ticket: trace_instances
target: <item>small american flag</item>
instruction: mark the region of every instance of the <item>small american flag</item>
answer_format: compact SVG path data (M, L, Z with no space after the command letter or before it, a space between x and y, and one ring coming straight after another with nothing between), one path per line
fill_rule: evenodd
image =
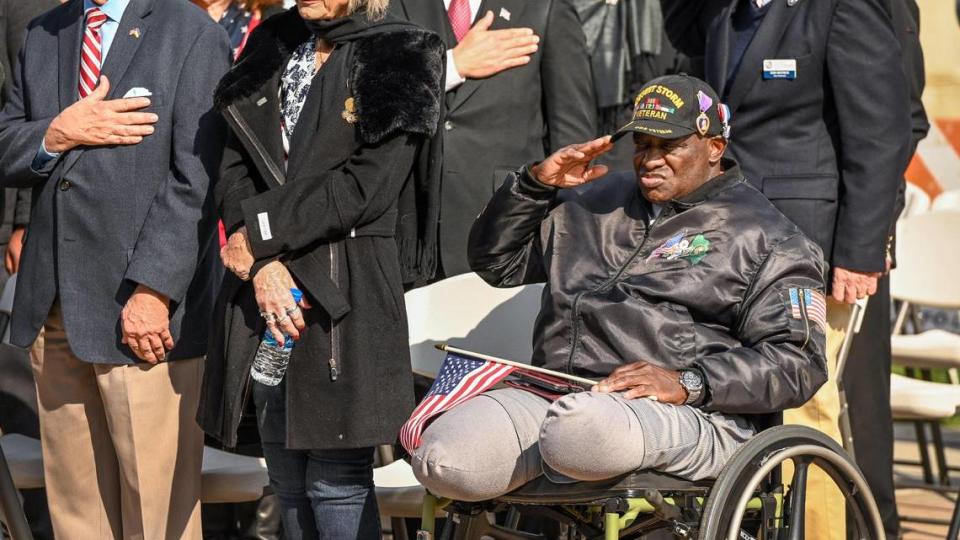
M822 292L810 289L794 288L790 288L789 292L791 307L791 314L794 319L804 320L804 311L808 320L816 324L826 333L826 299Z
M400 442L409 453L420 446L422 433L427 424L432 418L485 391L505 378L517 368L507 365L494 362L463 357L449 352L442 364L436 380L422 402L418 405L400 431Z

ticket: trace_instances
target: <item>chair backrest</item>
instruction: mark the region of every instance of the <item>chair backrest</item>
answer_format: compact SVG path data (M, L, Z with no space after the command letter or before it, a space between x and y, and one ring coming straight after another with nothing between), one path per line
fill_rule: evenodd
M891 272L891 294L893 298L924 306L951 309L960 308L960 280L957 275L960 270L960 250L957 245L960 234L960 211L936 211L913 216L899 220L897 228L897 268Z
M409 327L409 340L413 370L419 374L434 377L445 354L435 349L434 345L442 343L469 350L525 363L529 363L532 350L532 329L539 310L543 286L538 284L506 289L500 289L490 286L474 273L452 277L406 293L405 298Z
M931 204L930 196L921 188L910 182L906 182L904 208L901 214L901 219L929 211Z
M931 210L935 211L946 210L960 211L960 190L950 190L942 193L935 198L932 203Z

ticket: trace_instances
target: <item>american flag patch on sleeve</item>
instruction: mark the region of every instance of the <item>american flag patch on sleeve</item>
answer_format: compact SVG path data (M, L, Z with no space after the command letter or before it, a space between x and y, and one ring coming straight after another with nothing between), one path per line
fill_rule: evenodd
M815 324L820 327L822 331L826 332L827 327L826 320L826 300L825 295L821 292L816 290L800 288L789 288L789 294L792 318L803 321L806 320Z

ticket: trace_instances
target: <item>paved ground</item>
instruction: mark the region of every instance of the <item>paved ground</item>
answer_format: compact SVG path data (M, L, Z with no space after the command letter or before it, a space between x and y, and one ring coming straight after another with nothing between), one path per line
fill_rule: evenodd
M904 489L897 492L900 515L945 520L950 520L956 498L955 494L943 495L924 490ZM942 540L946 537L947 527L909 522L903 522L904 540ZM913 429L905 425L897 427L897 440L895 444L896 459L918 460L919 453L913 437ZM954 466L960 466L960 428L947 429L944 434L947 451L947 463ZM913 467L896 466L895 471L899 480L920 480L920 469ZM955 473L955 484L960 485L960 475Z

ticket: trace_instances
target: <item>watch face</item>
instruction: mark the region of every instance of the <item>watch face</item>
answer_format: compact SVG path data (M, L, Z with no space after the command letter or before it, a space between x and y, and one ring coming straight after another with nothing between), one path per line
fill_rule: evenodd
M680 380L681 384L688 390L701 390L703 385L702 377L696 371L683 371Z

